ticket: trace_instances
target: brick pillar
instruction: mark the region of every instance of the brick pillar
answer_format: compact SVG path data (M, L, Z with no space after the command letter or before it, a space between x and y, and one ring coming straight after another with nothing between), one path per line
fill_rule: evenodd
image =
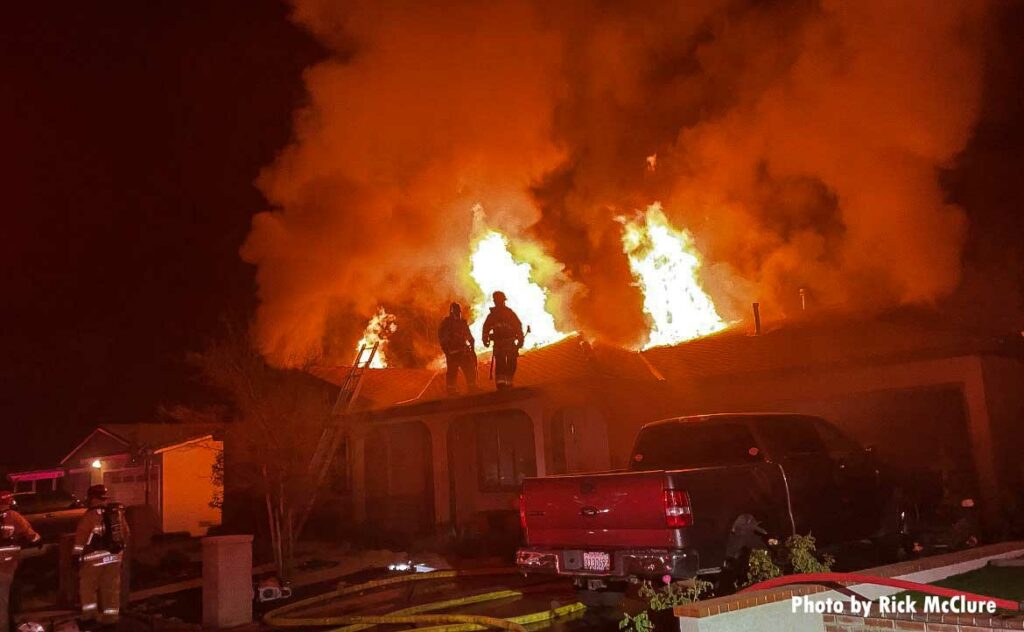
M203 601L202 617L204 628L225 628L248 624L253 620L252 609L253 592L252 573L252 535L208 536L202 539L203 565L202 597Z

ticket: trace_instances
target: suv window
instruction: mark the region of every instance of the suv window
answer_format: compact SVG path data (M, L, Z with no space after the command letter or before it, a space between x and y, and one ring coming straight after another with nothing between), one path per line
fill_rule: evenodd
M749 462L751 458L749 450L757 445L748 428L743 423L713 421L669 423L650 427L640 432L630 468L637 470L682 469L698 467L738 465Z
M759 418L756 423L764 439L770 446L774 452L782 456L825 452L825 447L811 418L802 416L792 416L778 415Z
M863 451L862 447L837 428L825 421L815 419L815 426L826 449L833 456L840 456L858 453Z
M26 514L42 513L65 510L81 506L81 504L74 496L67 492L59 490L58 491L34 493L25 493L15 494L15 507L19 513Z

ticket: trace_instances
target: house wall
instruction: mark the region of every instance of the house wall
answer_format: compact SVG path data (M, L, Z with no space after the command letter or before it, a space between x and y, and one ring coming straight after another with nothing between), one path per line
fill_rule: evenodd
M521 477L557 473L608 469L608 427L605 412L577 390L568 394L550 392L520 400L407 416L399 409L393 415L353 424L347 443L351 463L353 512L358 524L382 524L394 526L386 506L399 504L405 490L415 489L422 497L432 499L432 511L421 511L436 525L455 525L460 531L481 528L481 524L501 522L517 513L518 483L509 484L509 476ZM404 467L390 467L395 455L411 455ZM426 430L425 434L409 433L410 424ZM421 489L425 482L433 489ZM502 481L495 485L495 476Z
M515 493L480 490L477 431L469 419L507 410L518 410L533 423L536 475L625 468L636 433L644 423L668 417L719 412L787 411L819 415L831 419L864 444L875 446L883 458L905 465L929 467L961 487L964 494L979 493L992 521L1006 482L1024 480L1024 470L1009 449L1024 437L1024 389L1020 389L1024 365L1012 359L966 356L881 365L850 365L766 374L736 375L668 383L609 383L590 388L548 389L533 399L467 410L445 412L417 417L429 430L432 451L436 523L464 524L478 513L514 508ZM354 474L355 514L359 514L360 474ZM353 463L365 473L358 441L354 442ZM408 420L397 416L370 423L387 424Z
M1024 461L1020 457L1020 447L1024 441L1024 362L1011 358L990 356L982 358L982 367L988 412L991 420L992 443L995 447L997 473L1006 497L1000 504L1007 510L1014 506L1020 512L1024 506Z
M209 527L219 525L221 521L220 509L210 507L214 494L214 487L212 479L212 469L217 453L223 451L223 442L206 439L162 452L162 531L167 532L187 532L194 536L204 535Z
M818 414L834 420L863 442L872 443L904 463L906 455L914 455L920 463L929 463L928 451L946 472L960 472L956 483L979 492L990 525L997 522L1003 473L997 465L993 420L990 409L997 398L983 377L983 360L978 355L881 365L838 366L777 373L721 376L683 385L678 394L671 394L674 411L668 416L728 412L786 411ZM611 440L613 465L624 466L629 456L629 442ZM644 421L633 419L627 434L635 434ZM1007 367L995 364L991 371L1013 375ZM952 442L953 450L939 448L944 441Z
M426 426L421 422L409 421L396 424L391 424L371 429L365 440L366 492L366 513L368 522L390 533L416 534L431 531L434 522L433 483L430 434Z

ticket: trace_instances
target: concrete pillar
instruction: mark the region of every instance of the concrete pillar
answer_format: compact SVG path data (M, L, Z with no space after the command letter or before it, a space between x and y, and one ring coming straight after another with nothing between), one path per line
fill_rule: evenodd
M981 362L979 357L972 357L963 385L963 393L968 415L968 426L973 458L978 478L979 490L982 502L983 518L988 528L998 527L1001 516L1000 482L997 468L992 436L991 420L989 414Z
M203 601L202 617L204 628L225 628L248 624L252 621L253 582L252 575L252 535L208 536L202 539L203 565L202 597Z
M537 476L546 476L547 472L547 460L545 434L545 422L542 403L538 400L534 400L524 407L524 411L530 416L533 427Z
M366 521L366 462L365 458L366 442L366 432L363 428L355 427L350 432L349 437L351 444L350 452L352 461L351 465L352 485L352 508L354 520L357 525L363 525Z
M433 468L433 487L435 522L440 525L452 522L455 518L450 515L451 511L449 460L448 449L448 433L450 418L430 419L426 424L430 433Z

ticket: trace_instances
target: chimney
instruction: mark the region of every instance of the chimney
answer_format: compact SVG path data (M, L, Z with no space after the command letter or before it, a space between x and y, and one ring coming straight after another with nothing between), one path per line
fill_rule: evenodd
M801 303L801 310L804 311L806 310L806 294L804 288L799 288L799 295Z
M753 302L753 307L755 330L755 335L761 336L761 323L759 309L759 303Z

